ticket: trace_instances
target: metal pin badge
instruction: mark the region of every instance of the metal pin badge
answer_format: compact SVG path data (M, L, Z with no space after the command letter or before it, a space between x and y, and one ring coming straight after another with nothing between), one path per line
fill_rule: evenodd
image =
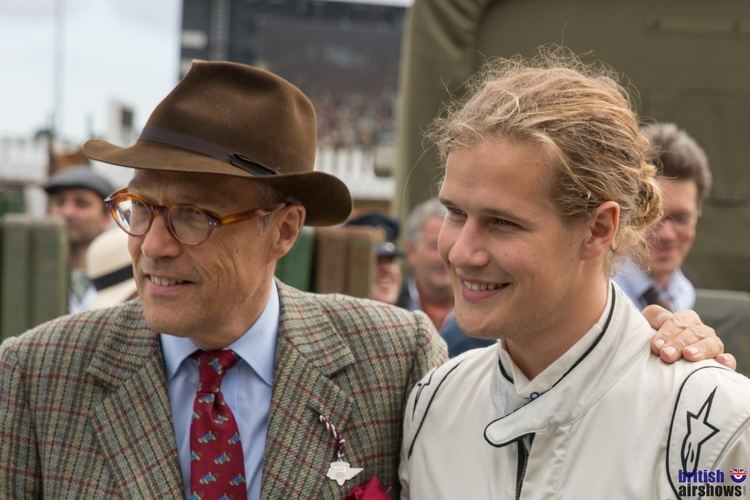
M351 479L364 470L361 468L351 467L350 463L344 461L344 450L345 440L343 436L329 420L324 415L319 415L320 422L323 423L329 433L333 436L336 441L336 452L338 460L331 463L326 475L330 479L336 481L339 486L343 485L346 481Z

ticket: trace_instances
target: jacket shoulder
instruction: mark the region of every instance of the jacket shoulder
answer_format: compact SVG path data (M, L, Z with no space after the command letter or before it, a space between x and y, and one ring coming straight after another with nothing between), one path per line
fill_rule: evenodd
M493 364L497 356L495 345L468 351L427 372L423 378L416 384L412 390L407 403L404 418L404 439L403 444L407 459L409 458L423 421L428 415L433 404L438 398L447 397L456 390L462 391L462 384L473 384L477 378L470 375L478 371L484 374L488 364Z
M45 366L44 359L59 361L55 357L66 352L68 358L73 357L86 361L97 349L98 345L109 340L109 336L120 329L136 326L147 327L143 318L140 300L134 300L114 307L62 316L41 324L17 336L6 339L0 346L0 359L12 358L23 364L30 363L40 367Z
M302 325L306 323L327 322L341 335L350 342L367 342L387 338L392 342L403 344L443 343L435 329L425 314L420 311L408 311L398 307L367 299L363 299L339 294L319 294L303 292L282 284L279 289L286 321Z

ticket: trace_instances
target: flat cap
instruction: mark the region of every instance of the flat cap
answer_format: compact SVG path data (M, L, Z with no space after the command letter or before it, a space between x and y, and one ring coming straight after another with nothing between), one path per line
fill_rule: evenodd
M81 165L68 168L57 173L51 177L42 187L49 194L53 194L61 189L70 188L81 188L90 190L96 193L103 199L107 198L115 189L108 179L95 172L89 167Z

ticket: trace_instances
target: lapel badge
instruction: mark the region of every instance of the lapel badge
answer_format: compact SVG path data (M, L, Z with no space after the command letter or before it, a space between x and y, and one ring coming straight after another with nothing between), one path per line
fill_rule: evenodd
M342 433L323 415L319 415L319 420L336 441L336 448L337 460L331 463L326 475L330 479L336 481L340 487L347 481L351 479L364 470L361 468L351 467L350 463L344 461L344 452L345 440Z

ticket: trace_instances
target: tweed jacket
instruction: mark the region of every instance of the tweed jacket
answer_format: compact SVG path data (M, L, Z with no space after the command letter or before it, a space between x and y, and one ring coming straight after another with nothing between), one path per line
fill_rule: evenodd
M0 498L182 498L183 490L159 337L144 321L141 302L137 299L117 307L58 318L0 345ZM410 389L423 374L446 359L445 348L426 316L369 301L336 295L315 295L301 292L278 283L281 309L273 389L265 451L261 497L268 499L308 498L341 499L355 486L377 475L397 498L398 494L398 461L403 410ZM342 486L325 477L329 465L335 458L335 442L318 420L319 413L327 416L346 438L346 461L365 470Z

